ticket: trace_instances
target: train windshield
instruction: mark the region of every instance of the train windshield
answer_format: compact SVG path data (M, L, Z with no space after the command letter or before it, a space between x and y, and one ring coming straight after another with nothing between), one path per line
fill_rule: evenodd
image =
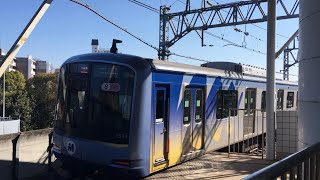
M134 82L134 72L129 68L124 66L111 64L99 63L75 63L62 66L60 73L58 94L57 115L55 123L55 127L67 135L71 135L88 139L119 144L127 144L128 140L132 105Z

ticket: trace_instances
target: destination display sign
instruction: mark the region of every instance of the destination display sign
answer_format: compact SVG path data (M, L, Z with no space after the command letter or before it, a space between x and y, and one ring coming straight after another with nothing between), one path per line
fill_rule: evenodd
M102 91L111 92L119 92L120 90L120 84L116 83L102 83L101 88Z

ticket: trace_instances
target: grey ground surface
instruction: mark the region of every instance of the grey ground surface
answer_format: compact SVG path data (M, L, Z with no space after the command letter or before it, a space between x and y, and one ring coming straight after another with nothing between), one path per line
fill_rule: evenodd
M271 161L262 160L260 156L256 156L244 154L232 154L228 159L227 153L216 152L212 152L204 155L203 156L161 171L151 175L144 179L150 180L161 179L216 179L221 180L230 179L232 180L241 179L252 173L265 167L274 162ZM94 174L76 178L72 177L68 172L60 168L60 163L55 161L53 169L50 173L44 172L34 177L27 179L49 179L47 180L56 179L88 179L86 180L95 179L120 179L120 177L112 176L104 174Z

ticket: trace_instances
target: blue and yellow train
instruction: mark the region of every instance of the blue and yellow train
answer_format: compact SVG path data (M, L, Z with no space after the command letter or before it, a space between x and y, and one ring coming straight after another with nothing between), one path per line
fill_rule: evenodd
M266 81L264 70L245 65L223 62L207 63L201 67L164 61L148 59L130 55L110 53L94 53L76 56L65 61L60 70L58 92L57 111L54 124L53 149L55 156L63 162L82 163L98 169L109 169L134 176L143 177L155 172L199 156L206 152L222 148L227 146L227 121L230 108L249 109L243 114L236 112L229 114L234 117L240 116L240 122L231 126L238 126L238 139L243 140L251 134L261 130L261 125L255 117L259 115L251 113L250 109L264 109ZM283 110L296 108L297 90L297 83L278 80L276 86L278 93L277 108Z

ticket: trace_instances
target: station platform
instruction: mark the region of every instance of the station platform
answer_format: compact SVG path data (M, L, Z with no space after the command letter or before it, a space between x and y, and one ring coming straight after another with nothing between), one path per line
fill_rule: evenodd
M260 156L255 156L247 154L231 154L229 158L227 153L216 152L212 152L204 155L196 159L186 162L163 171L150 176L145 179L204 179L208 179L226 180L224 179L232 180L236 180L241 179L252 173L261 169L273 163L275 161L262 160Z
M275 161L262 160L261 156L257 156L246 154L231 154L229 158L227 153L221 152L210 152L200 157L164 170L160 171L145 178L146 180L165 179L201 179L232 180L236 180L241 179L252 173L261 169L273 163ZM67 172L59 168L59 163L55 162L53 167L53 171L49 173L45 172L35 177L29 178L27 179L46 179L50 180L59 179L85 179L89 180L102 179L119 179L119 177L111 177L105 174L99 174L89 175L85 177L75 178L71 177Z

